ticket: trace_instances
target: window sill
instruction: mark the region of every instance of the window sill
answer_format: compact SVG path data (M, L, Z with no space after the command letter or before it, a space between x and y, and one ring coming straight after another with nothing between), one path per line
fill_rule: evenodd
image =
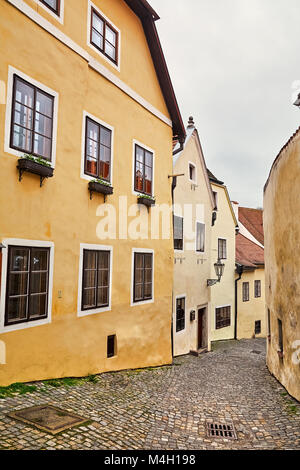
M78 311L78 317L84 317L92 315L94 315L106 312L111 311L111 306L107 306L109 307L97 308L99 309L83 310Z
M15 331L27 329L40 326L46 325L51 323L51 318L47 318L45 319L32 321L30 322L19 323L12 325L2 326L1 330L0 328L0 333L7 333Z

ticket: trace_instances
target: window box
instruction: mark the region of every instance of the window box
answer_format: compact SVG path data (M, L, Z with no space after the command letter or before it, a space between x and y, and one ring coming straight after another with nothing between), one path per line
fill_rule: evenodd
M23 180L22 179L22 176L24 172L29 172L33 174L36 174L40 176L40 186L42 186L44 178L48 178L53 177L54 173L54 170L50 165L46 165L38 162L37 161L26 158L20 158L18 161L17 169L19 170L19 181Z
M108 195L112 195L113 193L113 187L108 184L108 183L97 181L90 181L88 185L88 188L90 192L90 197L92 200L92 193L95 192L102 194L106 197Z
M154 198L152 198L145 196L138 196L138 204L142 204L148 207L152 207L150 206L155 205L156 202Z

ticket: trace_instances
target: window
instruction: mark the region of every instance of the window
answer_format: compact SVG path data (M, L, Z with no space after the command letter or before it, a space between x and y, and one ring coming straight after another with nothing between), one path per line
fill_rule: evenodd
M231 325L231 307L229 306L225 307L222 307L216 308L216 329L219 329L227 327Z
M197 229L196 236L196 251L204 253L205 249L205 224L197 222L196 225L196 231Z
M243 300L243 302L245 302L249 301L249 282L244 282L242 286Z
M40 2L47 6L51 11L58 15L60 14L60 0L40 0Z
M118 61L118 33L107 20L103 17L92 7L91 18L91 33L90 40L91 44L95 47L102 53L110 60L117 65Z
M110 335L112 336L108 336L107 341L107 358L110 358L115 356L116 354L116 335Z
M7 283L6 292L5 321L5 326L33 321L48 318L49 273L49 262L50 248L46 248L15 246L8 246L8 253Z
M110 279L110 251L106 251L83 249L83 271L82 294L82 311L98 309L110 306L109 305L109 300L110 294L109 289Z
M255 335L257 335L261 333L261 321L255 321Z
M148 195L152 196L153 176L153 154L135 143L135 182L134 187L135 191Z
M111 176L111 157L112 135L112 131L101 125L90 118L86 116L85 153L85 174L91 176L104 179L110 182Z
M179 332L185 329L185 297L176 299L176 332Z
M146 301L152 299L152 290L153 268L153 253L134 253L134 302Z
M183 250L183 217L178 216L174 215L173 217L174 235L174 249L177 250Z
M278 320L278 340L279 352L282 353L283 353L283 331L282 322L279 318Z
M53 136L54 97L34 86L14 74L13 96L10 145L13 149L45 159L51 161Z
M218 193L214 191L213 190L213 195L215 204L215 208L213 209L217 210L218 208Z
M195 184L196 180L196 169L195 164L194 166L191 162L189 165L189 177L190 181L194 182Z
M224 239L218 239L218 258L221 259L227 259L227 241Z
M254 285L255 294L255 298L260 298L261 296L261 281L259 280L255 280Z

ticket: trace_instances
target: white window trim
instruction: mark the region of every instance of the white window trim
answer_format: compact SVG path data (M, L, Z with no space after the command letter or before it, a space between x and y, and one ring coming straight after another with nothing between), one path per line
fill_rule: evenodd
M120 73L120 69L121 55L120 53L121 49L121 32L119 28L115 26L115 25L97 6L89 0L88 3L87 26L87 43L88 47L94 51ZM111 60L107 57L101 51L91 44L91 12L92 8L96 10L99 14L101 16L117 31L118 35L118 50L117 65Z
M49 88L20 71L13 67L9 66L8 76L7 91L6 113L5 120L5 129L4 152L18 157L19 158L23 157L25 152L19 151L10 147L11 126L12 116L13 90L13 78L14 74L27 81L32 85L37 87L54 97L53 122L52 148L51 163L51 167L55 169L56 155L57 132L58 124L58 106L59 94L53 90Z
M215 331L219 331L221 329L217 329L216 326L216 310L222 308L230 307L230 325L226 327L222 328L222 330L226 329L227 328L231 328L233 325L233 312L232 305L230 304L226 304L228 305L215 306L214 311L214 327Z
M92 244L80 244L79 272L78 285L78 294L77 317L83 317L87 316L101 313L111 311L112 286L112 281L113 259L113 247L104 245ZM96 309L86 310L82 311L81 307L82 301L82 297L83 265L83 252L86 248L86 250L91 250L106 251L110 252L110 264L109 287L109 303L108 307L104 307Z
M86 127L86 117L88 117L94 121L98 124L105 127L111 131L111 151L110 174L110 183L113 187L113 171L114 149L114 127L107 123L101 120L90 113L86 111L83 112L82 131L82 137L81 160L81 171L80 175L81 179L83 179L87 181L91 181L96 179L96 177L87 175L84 171L85 169L85 149Z
M56 14L49 8L39 0L33 0L37 5L42 7L45 11L59 22L59 23L64 24L64 0L60 0L60 8L59 15Z
M154 290L154 282L155 260L155 253L153 249L136 248L132 248L132 256L131 277L131 298L130 305L131 307L149 304L154 303L155 296L154 295L155 291ZM152 260L152 299L136 302L134 302L134 257L135 253L148 253L153 255Z
M173 216L179 217L183 219L183 248L182 250L174 249L174 253L177 254L183 254L185 250L185 233L184 231L185 227L184 220L184 216L180 214L174 213ZM173 234L173 247L174 245L174 232Z
M142 143L137 140L134 139L133 142L132 166L132 194L137 195L144 194L137 191L135 191L135 146L137 145L144 149L145 150L152 153L153 154L152 177L152 192L151 196L155 198L155 190L154 192L155 184L155 151L151 148Z
M174 333L177 337L178 336L185 334L187 330L187 304L186 300L187 298L187 294L183 294L181 295L177 295L174 300L174 319L173 323L174 327ZM176 310L177 301L178 299L182 299L183 297L185 300L185 325L184 329L178 332L176 331L177 315L177 308Z
M53 286L54 253L54 243L49 241L39 241L23 239L5 239L1 241L6 248L2 250L2 281L0 297L0 333L3 333L30 328L51 323L52 319L52 308ZM45 319L13 325L4 326L5 320L6 287L7 281L8 253L8 246L17 246L50 248L49 265L48 303L48 317Z
M199 220L196 220L195 223L195 253L198 255L205 255L206 251L206 243L207 237L206 239L207 234L206 225L205 223ZM198 223L204 225L205 236L204 241L204 251L197 251L197 225Z
M197 185L197 169L196 164L190 161L188 163L188 176L189 182L190 182L195 185ZM195 171L195 179L190 179L190 166L194 166L193 167Z
M224 261L228 260L228 245L227 238L219 237L218 236L218 241L217 240L218 246L217 245L218 258L219 256L219 243L218 243L219 240L223 240L226 241L226 258L221 258L221 260L226 260Z

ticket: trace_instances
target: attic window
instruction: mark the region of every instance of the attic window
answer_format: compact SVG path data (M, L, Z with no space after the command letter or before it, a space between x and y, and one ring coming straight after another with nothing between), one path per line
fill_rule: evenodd
M42 4L43 3L46 6L54 13L59 16L60 12L60 0L40 0Z
M196 168L194 164L190 163L189 164L189 177L190 181L193 181L191 182L196 183Z
M93 46L103 54L107 58L115 64L118 65L118 42L119 42L117 30L103 17L92 7L91 16L91 30L90 41Z

